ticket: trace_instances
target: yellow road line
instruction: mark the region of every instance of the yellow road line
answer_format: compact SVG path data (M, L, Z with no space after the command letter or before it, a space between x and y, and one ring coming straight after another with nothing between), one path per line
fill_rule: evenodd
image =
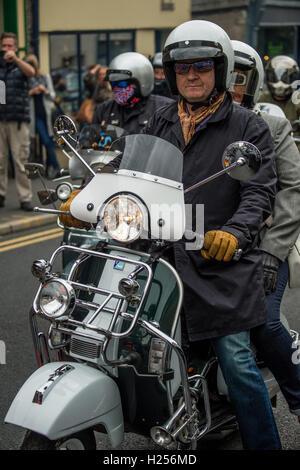
M1 242L0 243L0 247L13 244L27 240L50 234L57 233L62 233L62 229L58 228L54 228L56 229L46 230L41 232L37 232L26 236L20 237L15 238Z
M0 252L8 251L14 249L22 247L28 245L56 238L61 237L61 233L54 233L54 234L46 236L46 237L33 238L33 239L25 241L11 245L0 248Z

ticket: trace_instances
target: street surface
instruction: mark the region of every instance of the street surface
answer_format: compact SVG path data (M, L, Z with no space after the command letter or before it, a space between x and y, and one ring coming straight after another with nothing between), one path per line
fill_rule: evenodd
M37 367L36 360L34 355L28 319L28 312L38 287L38 280L31 275L32 260L41 258L48 259L53 251L60 243L62 233L54 224L18 233L0 237L0 265L1 305L0 344L5 344L6 350L5 363L0 364L0 449L5 450L17 449L24 433L22 429L2 423L7 411L15 395L26 379ZM290 414L281 393L274 414L277 422L284 449L293 450L300 450L300 426L296 417ZM300 330L300 290L291 290L287 289L284 298L282 308L288 319L292 329ZM208 439L201 443L201 449L210 450L241 449L241 443L237 432L232 436L224 440ZM158 449L150 439L132 434L128 434L124 442L119 449L130 450L151 450ZM110 450L111 446L105 434L96 433L98 450Z

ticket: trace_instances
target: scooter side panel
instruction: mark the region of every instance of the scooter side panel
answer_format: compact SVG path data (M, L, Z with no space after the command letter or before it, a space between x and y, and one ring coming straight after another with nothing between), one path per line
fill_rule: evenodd
M86 365L73 362L52 362L36 370L27 380L17 394L5 418L5 422L17 425L36 432L45 436L51 440L55 440L93 426L97 424L103 424L110 436L113 448L117 446L122 442L124 436L122 407L118 387L112 379L102 372ZM34 402L35 392L38 390L42 391L49 382L51 375L60 367L67 364L74 367L58 380L49 387L49 391L42 399L40 404Z

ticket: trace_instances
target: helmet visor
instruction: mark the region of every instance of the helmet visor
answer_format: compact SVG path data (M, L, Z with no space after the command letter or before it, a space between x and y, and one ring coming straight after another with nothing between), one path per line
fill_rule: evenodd
M231 82L229 90L232 93L237 93L244 96L245 95L253 97L255 92L256 86L256 79L257 75L256 70L240 70L236 69L233 73Z
M221 45L217 43L213 43L209 41L184 41L180 42L166 46L163 52L163 63L179 61L189 59L194 59L209 58L218 57L223 55L223 50Z
M108 69L107 72L106 76L109 81L112 82L116 82L124 80L127 80L132 77L132 72L128 70L118 70Z

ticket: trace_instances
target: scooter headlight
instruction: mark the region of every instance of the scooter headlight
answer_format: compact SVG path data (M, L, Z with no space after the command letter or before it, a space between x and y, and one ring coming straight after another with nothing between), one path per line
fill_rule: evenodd
M110 200L103 209L103 216L102 221L110 237L117 241L127 243L135 241L140 237L143 227L143 210L142 206L138 200L132 196L120 195Z
M59 184L56 189L56 193L59 200L60 199L62 201L67 201L73 189L71 184L65 182L60 184Z
M39 297L39 305L41 313L50 319L59 319L62 317L64 318L72 313L75 305L75 293L73 287L67 282L63 280L59 279L53 279L43 285Z

